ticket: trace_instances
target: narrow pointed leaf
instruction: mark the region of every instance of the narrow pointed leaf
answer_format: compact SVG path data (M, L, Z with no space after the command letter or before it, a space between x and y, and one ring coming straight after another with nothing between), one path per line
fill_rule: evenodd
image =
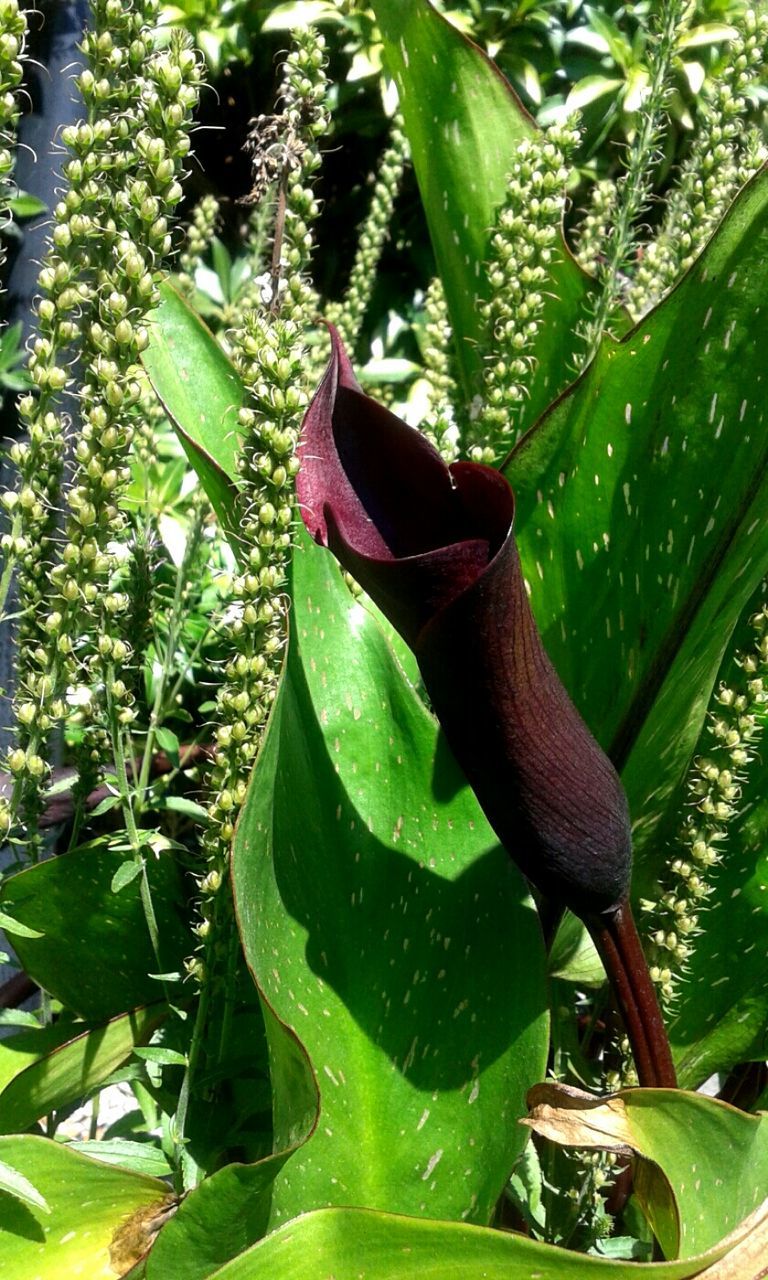
M82 1028L82 1024L59 1022L35 1031L24 1031L0 1041L0 1134L27 1129L47 1114L61 1110L85 1097L130 1057L135 1045L145 1040L164 1015L165 1005L157 1005L119 1016L102 1026Z
M238 446L237 419L244 397L242 384L234 368L205 324L168 281L160 285L161 302L151 316L148 346L142 357L145 370L196 471L223 526L233 536L237 534L235 475Z

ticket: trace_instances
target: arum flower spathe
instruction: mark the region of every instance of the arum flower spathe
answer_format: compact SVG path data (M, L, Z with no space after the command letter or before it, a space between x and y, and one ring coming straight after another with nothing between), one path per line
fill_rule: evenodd
M632 861L627 804L617 774L571 702L543 648L528 601L513 532L514 495L503 475L487 466L469 463L446 465L426 439L362 392L337 334L332 330L332 360L303 422L297 490L303 518L313 538L330 549L382 609L415 653L432 705L453 750L500 841L530 881L546 895L587 919L613 912L626 898Z

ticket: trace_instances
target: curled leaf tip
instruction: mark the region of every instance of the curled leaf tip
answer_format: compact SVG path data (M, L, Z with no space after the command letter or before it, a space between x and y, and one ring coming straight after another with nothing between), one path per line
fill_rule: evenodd
M615 770L576 711L544 650L528 601L513 531L515 497L505 478L494 469L473 463L446 464L424 436L361 392L337 332L331 329L331 362L303 421L297 489L300 508L310 534L330 550L376 602L414 651L432 704L452 748L499 839L530 881L546 894L585 917L613 910L627 894L632 849L626 800Z

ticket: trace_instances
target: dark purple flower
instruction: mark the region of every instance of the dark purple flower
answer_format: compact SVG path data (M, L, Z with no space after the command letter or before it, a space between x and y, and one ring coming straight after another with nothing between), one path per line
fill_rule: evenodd
M337 334L332 330L332 356L327 372L307 412L302 431L298 496L304 520L314 540L328 547L382 609L414 651L436 715L497 836L528 879L546 895L585 918L612 911L626 898L632 860L627 803L617 774L571 702L543 648L526 595L513 533L514 495L505 478L489 467L467 463L445 464L427 440L361 391Z

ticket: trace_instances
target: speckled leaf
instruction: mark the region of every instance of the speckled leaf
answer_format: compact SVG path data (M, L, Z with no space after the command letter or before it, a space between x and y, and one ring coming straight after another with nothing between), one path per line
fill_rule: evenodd
M236 492L232 480L236 473L235 463L238 450L237 417L244 398L243 386L233 366L205 324L167 281L160 285L161 302L151 316L149 326L150 341L142 359L147 374L225 530L236 536Z
M622 768L636 828L636 849L646 855L666 803L690 757L725 646L744 605L768 568L768 436L764 424L764 352L768 343L768 174L764 170L743 192L700 259L669 297L618 344L607 339L592 367L515 450L506 471L519 496L518 534L535 613L551 657L593 731Z
M48 1203L50 1213L23 1203L8 1194L0 1192L0 1252L3 1280L63 1280L67 1277L81 1277L85 1280L112 1280L125 1274L138 1255L131 1242L143 1239L137 1228L140 1221L152 1222L153 1211L159 1210L167 1199L168 1188L163 1182L96 1162L48 1139L26 1135L0 1138L0 1159L27 1178Z
M497 68L484 53L425 0L374 0L372 6L382 31L388 66L396 82L416 173L455 334L457 354L468 401L480 390L484 335L478 300L489 296L486 263L496 212L503 200L518 143L537 134L537 127ZM553 268L551 291L534 351L540 362L526 407L524 425L530 424L570 379L577 326L586 313L590 282L560 239L560 262Z
M111 889L112 878L126 855L120 851L99 847L80 849L35 865L6 880L0 890L0 902L17 918L42 933L42 937L13 939L22 968L38 983L70 1009L88 1019L101 1020L158 999L163 987L148 973L179 971L189 950L189 935L185 925L184 896L179 870L171 855L149 856L147 868L160 933L162 960L160 971L152 952L137 879L116 895Z
M274 1182L271 1226L314 1207L348 1202L423 1216L487 1221L520 1145L524 1091L545 1067L547 1033L541 940L537 919L519 876L495 840L437 733L435 723L403 678L377 625L346 592L330 556L303 537L294 563L292 630L286 675L237 830L234 861L236 903L246 956L271 1014L267 1017L274 1085L276 1145L285 1149L305 1137L319 1107L316 1126ZM296 1042L306 1050L310 1066L303 1065Z
M623 1150L630 1148L642 1158L635 1170L635 1189L666 1256L690 1258L714 1246L768 1200L768 1116L755 1117L710 1097L678 1090L631 1089L604 1099L549 1082L536 1087L528 1098L532 1108L531 1125L538 1133L569 1146Z
M44 1115L60 1110L84 1097L129 1058L135 1045L144 1041L164 1014L165 1006L161 1004L127 1013L95 1028L62 1020L37 1030L23 1031L0 1040L0 1134L27 1129Z
M216 1280L331 1280L445 1280L560 1280L688 1280L727 1254L734 1257L756 1237L756 1224L751 1223L730 1241L693 1260L650 1264L640 1264L589 1257L512 1234L449 1222L430 1222L356 1209L328 1209L311 1213L287 1225L214 1274ZM722 1273L722 1280L751 1277L754 1271ZM714 1271L705 1280L720 1280Z

